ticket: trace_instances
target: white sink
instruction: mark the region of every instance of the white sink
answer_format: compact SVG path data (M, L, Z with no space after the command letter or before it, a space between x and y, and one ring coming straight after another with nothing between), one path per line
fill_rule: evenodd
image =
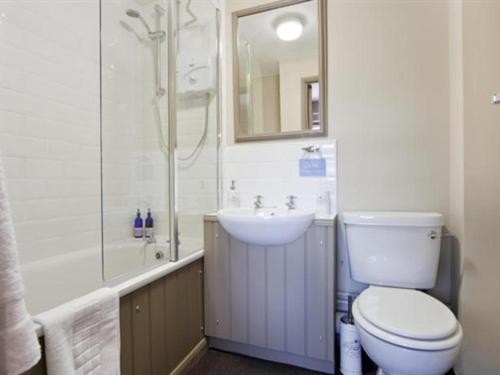
M256 210L251 208L235 208L233 209L224 209L217 212L217 216L219 221L225 230L232 236L243 242L263 246L278 246L290 243L301 237L306 231L311 224L315 216L314 212L308 211L271 208L265 208Z

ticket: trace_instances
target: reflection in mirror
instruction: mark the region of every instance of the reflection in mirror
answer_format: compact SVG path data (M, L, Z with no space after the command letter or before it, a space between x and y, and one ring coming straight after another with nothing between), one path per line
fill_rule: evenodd
M234 27L234 53L235 123L236 141L283 138L326 135L322 110L324 97L323 51L321 47L324 42L324 26L321 21L322 0L301 0L279 4L269 4L267 8L259 7L238 12L233 15Z
M303 96L302 103L306 106L302 109L304 117L303 122L304 129L321 130L320 121L320 116L319 99L320 97L318 77L314 77L309 79L303 79L303 84L302 88L303 92Z

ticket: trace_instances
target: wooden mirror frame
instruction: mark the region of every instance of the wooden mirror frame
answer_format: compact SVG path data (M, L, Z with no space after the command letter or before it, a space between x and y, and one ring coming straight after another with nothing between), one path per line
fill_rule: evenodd
M321 130L304 129L296 131L278 132L273 132L258 134L241 134L240 129L240 100L239 95L240 91L239 76L238 35L238 19L241 17L262 13L267 11L297 4L308 2L314 0L281 0L275 2L237 11L232 13L232 37L233 83L234 137L236 143L243 142L286 139L312 137L326 137L328 133L327 110L327 5L327 0L316 0L318 4L318 16L319 68L320 100L320 116Z

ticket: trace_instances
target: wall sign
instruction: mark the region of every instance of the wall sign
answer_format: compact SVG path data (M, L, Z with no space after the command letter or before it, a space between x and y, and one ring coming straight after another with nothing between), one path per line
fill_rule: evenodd
M299 175L302 177L326 177L326 158L303 158L299 160Z

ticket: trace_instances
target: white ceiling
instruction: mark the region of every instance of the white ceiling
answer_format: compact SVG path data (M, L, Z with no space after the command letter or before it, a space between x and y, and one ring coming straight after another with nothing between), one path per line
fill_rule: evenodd
M294 61L305 59L317 58L319 49L318 28L318 7L317 0L312 0L306 2L276 9L239 18L238 23L238 33L239 43L243 40L250 43L251 52L254 57L254 62L258 63L261 69L262 75L271 75L278 74L279 62ZM277 35L274 27L277 19L290 15L299 16L303 21L304 27L303 34L297 39L293 41L282 41Z

